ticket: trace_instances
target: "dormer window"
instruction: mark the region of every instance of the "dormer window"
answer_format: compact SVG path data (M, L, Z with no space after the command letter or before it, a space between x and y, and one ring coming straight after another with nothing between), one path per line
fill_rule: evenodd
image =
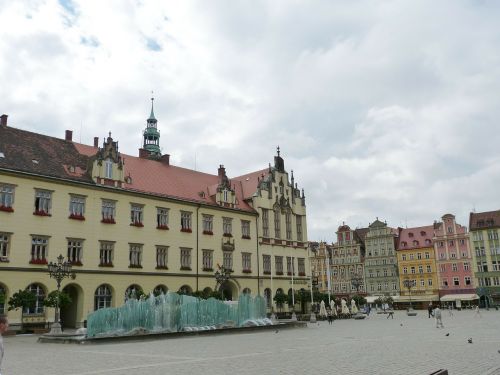
M412 232L409 232L408 235L411 239L414 235Z
M228 191L229 190L225 189L223 191L223 200L224 202L228 202Z
M424 231L422 231L420 232L421 236L425 236L426 234L426 232Z
M416 240L414 240L413 243L414 246L418 246L419 244L420 243Z
M113 171L113 164L112 160L108 159L105 162L105 178L112 179Z

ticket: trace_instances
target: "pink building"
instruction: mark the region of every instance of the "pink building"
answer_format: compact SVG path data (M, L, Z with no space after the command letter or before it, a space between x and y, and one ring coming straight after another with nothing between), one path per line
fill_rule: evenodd
M472 256L469 245L469 236L466 227L456 223L454 214L445 214L442 218L442 222L434 222L434 236L433 241L438 275L439 289L439 293L441 302L451 302L460 305L460 301L469 301L477 299L475 288L473 281L472 260Z

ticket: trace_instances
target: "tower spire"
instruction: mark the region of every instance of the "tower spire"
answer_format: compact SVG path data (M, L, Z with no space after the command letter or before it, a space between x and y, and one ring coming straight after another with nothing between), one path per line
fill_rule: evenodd
M150 116L147 120L147 124L146 128L143 133L143 138L144 142L143 148L149 153L149 157L156 158L161 157L161 152L160 148L159 143L160 134L157 128L157 120L154 115L154 97L152 91L151 104L151 111Z
M154 98L153 93L152 91L151 104L151 111L150 116L148 120L156 120L155 116L154 115Z

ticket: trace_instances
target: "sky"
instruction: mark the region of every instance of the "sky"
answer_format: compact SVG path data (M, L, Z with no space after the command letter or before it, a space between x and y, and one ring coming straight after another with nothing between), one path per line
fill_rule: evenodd
M138 155L153 93L162 151L171 155L171 164L215 174L220 163L226 167L229 178L265 168L273 161L278 144L287 170L294 170L295 181L306 193L308 240L333 242L338 226L365 227L377 217L393 227L428 226L448 212L456 215L457 222L468 226L469 212L500 210L500 2L492 0L424 0L416 1L368 0L178 1L156 0L50 0L16 1L0 0L0 112L8 114L10 126L62 138L66 129L73 130L73 140L91 145L96 135L102 140L111 131L123 154Z

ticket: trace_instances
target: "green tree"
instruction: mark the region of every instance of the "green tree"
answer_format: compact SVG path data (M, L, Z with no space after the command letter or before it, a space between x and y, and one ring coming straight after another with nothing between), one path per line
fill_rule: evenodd
M55 291L50 292L43 302L43 306L55 308L57 306L59 306L59 308L64 308L70 305L72 301L72 300L67 292L54 290Z
M281 312L284 304L285 303L288 301L288 297L286 294L279 292L280 293L276 293L273 299L277 306L280 312Z
M20 290L15 293L9 298L8 305L8 311L21 309L21 331L25 330L24 329L23 324L24 310L35 307L36 301L36 295L32 292L28 290Z
M366 304L366 300L363 296L357 295L353 295L352 298L356 303L359 309L359 307Z

